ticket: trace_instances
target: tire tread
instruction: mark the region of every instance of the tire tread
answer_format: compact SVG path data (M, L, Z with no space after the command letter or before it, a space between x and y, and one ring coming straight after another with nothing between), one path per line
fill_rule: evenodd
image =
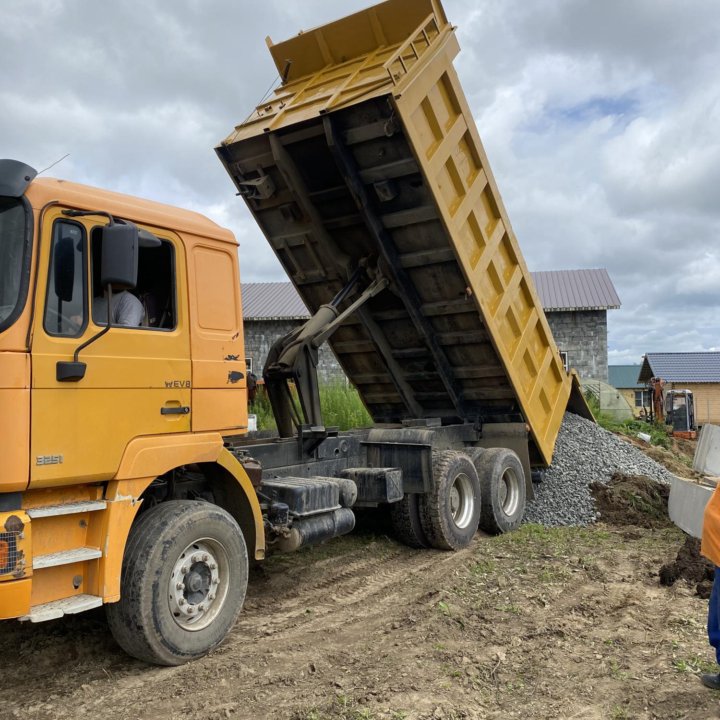
M480 489L474 465L465 453L453 450L433 452L433 491L422 496L420 504L420 517L423 530L433 548L445 550L458 550L468 546L475 533L478 524L475 523L471 533L463 532L459 533L446 511L447 494L451 486L450 479L455 477L455 465L466 465L465 469L474 481L476 488L476 506L481 503Z
M407 546L418 549L426 548L430 545L422 527L419 508L420 500L419 496L415 494L406 494L401 500L390 505L390 518L394 533L397 539Z
M171 500L146 510L136 521L132 527L125 551L121 573L121 601L106 605L106 613L110 629L116 641L128 654L149 664L178 665L205 654L220 642L222 638L204 651L199 653L190 651L186 655L172 652L161 645L158 638L152 636L152 622L154 618L152 599L147 596L148 576L158 576L163 568L151 568L149 561L156 545L170 527L175 527L186 518L190 521L198 509L214 511L237 526L231 516L219 506L195 501ZM244 580L247 581L247 553L241 531L237 527L244 556L236 559L240 563L244 562Z

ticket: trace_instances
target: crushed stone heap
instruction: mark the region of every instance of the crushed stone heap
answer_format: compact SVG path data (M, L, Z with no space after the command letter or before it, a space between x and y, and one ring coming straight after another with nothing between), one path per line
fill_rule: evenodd
M551 467L546 471L543 481L535 486L535 500L528 504L524 522L542 524L547 526L586 525L598 520L598 513L589 487L593 482L607 483L617 471L628 475L644 475L663 484L669 484L672 476L666 469L629 443L597 425L574 414L566 413L556 444Z

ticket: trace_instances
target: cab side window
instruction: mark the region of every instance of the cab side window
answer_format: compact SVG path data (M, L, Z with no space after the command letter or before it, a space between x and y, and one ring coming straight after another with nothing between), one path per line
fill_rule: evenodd
M177 325L174 247L170 241L162 240L159 246L144 246L140 243L138 263L138 285L133 291L113 290L113 295L111 311L113 324L144 329L173 330ZM101 326L106 325L108 309L105 289L100 286L101 254L101 227L93 228L91 237L92 283L93 296L92 305L92 318L94 323Z
M87 323L86 278L86 246L84 227L76 223L67 221L58 221L54 224L51 245L51 257L44 320L44 328L49 335L76 337L80 335Z

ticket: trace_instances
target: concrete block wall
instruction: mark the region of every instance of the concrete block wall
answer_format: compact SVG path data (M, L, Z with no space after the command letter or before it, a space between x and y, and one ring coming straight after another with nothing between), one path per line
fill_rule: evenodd
M577 370L582 378L598 379L607 382L608 378L607 317L607 311L557 311L545 312L559 350L567 352L569 367Z
M552 332L559 349L568 353L569 366L577 370L583 378L590 378L608 381L607 358L607 320L606 311L573 311L571 312L546 312ZM247 357L253 358L253 369L258 378L262 376L262 369L271 346L280 337L302 324L303 320L269 320L255 321L245 319L244 328ZM326 382L345 381L345 375L330 348L327 344L320 348L319 359L319 375L321 380Z

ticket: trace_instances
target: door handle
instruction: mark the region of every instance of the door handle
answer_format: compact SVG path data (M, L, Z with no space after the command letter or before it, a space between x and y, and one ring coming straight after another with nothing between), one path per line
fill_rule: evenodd
M160 411L162 415L185 415L190 413L190 406L175 406L173 407L162 407Z

